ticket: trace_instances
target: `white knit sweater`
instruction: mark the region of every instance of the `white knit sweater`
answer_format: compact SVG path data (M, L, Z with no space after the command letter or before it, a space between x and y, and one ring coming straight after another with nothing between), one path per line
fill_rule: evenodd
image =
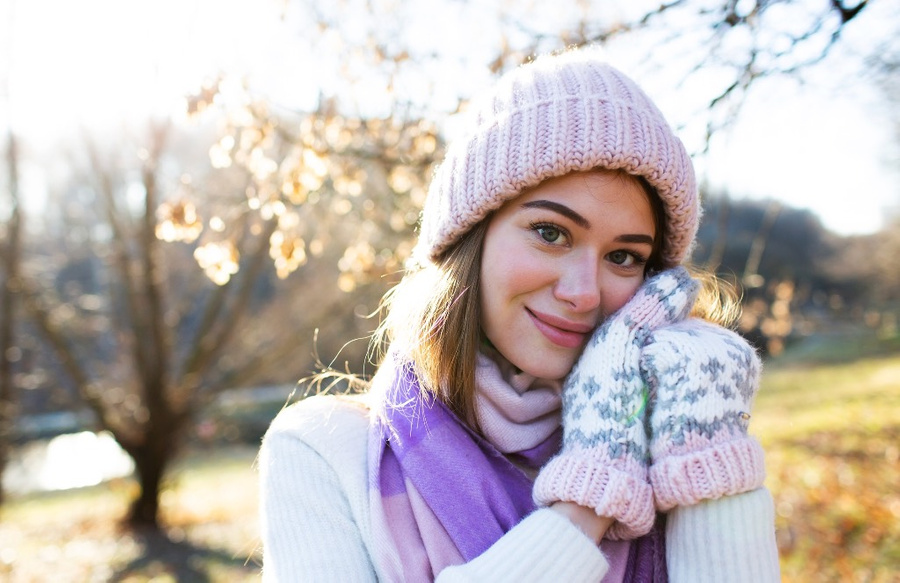
M361 403L343 397L312 397L279 413L263 440L259 461L261 485L261 530L263 542L263 581L331 581L343 583L386 580L380 566L372 561L375 534L371 531L367 476L367 411ZM774 534L774 509L769 491L763 489L670 511L667 522L666 542L668 577L674 583L732 582L763 583L781 580ZM464 581L516 582L598 582L609 568L599 548L565 518L551 510L543 509L533 512L474 561L443 570L436 579L441 583Z

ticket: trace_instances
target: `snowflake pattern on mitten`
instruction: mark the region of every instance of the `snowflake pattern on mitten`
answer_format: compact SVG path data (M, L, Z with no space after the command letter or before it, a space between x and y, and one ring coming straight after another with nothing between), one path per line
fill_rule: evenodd
M765 477L763 453L760 445L747 431L752 401L758 389L761 365L755 350L737 333L695 318L652 332L641 358L641 371L651 390L650 449L652 461L650 477L658 510L665 511L677 505L691 505L703 500L745 492L761 486Z

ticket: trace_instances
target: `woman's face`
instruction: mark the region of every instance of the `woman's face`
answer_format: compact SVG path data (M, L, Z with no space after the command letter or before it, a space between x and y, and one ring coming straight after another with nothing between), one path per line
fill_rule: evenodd
M580 354L591 332L603 319L623 306L643 282L646 262L651 253L656 235L652 209L646 193L636 179L623 173L596 171L575 173L546 181L508 202L490 217L483 246L480 280L483 331L496 349L516 367L535 377L556 380L566 376Z

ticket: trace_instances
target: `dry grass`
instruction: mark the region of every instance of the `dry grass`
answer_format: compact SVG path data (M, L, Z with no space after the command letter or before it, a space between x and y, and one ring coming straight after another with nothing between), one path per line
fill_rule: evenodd
M833 365L769 367L756 405L753 428L767 451L768 482L777 503L777 530L784 581L851 581L884 582L900 580L900 426L900 356Z
M0 515L0 579L12 583L79 583L109 581L162 583L171 581L220 582L259 581L256 474L251 467L256 453L252 448L237 448L222 452L197 452L178 464L160 502L168 537L149 536L122 530L118 525L136 488L132 480L119 480L102 486L75 491L30 496L11 501Z

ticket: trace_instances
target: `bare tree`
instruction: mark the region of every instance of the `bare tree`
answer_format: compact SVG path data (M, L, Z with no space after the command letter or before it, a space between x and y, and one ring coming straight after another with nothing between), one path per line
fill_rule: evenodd
M2 254L2 279L0 283L0 477L6 467L9 455L10 440L16 419L16 388L13 369L14 361L18 359L18 349L16 342L17 303L19 288L19 271L21 248L21 218L19 187L18 141L10 124L7 130L5 164L7 177L6 184L8 195L8 216L4 225L0 226L0 250ZM9 108L9 62L2 80L3 97ZM10 29L14 18L14 4L11 4L8 22ZM0 484L0 504L4 500L5 494ZM13 50L8 50L11 62ZM13 43L9 42L7 49L11 49Z
M169 124L152 126L137 168L112 161L97 148L87 148L89 167L84 179L68 187L67 196L86 195L83 220L93 234L82 251L69 250L68 262L82 256L92 274L87 284L60 288L58 271L50 278L42 277L41 262L34 258L24 283L26 308L85 404L92 410L100 427L110 432L134 461L141 489L126 519L133 526L156 528L159 523L159 494L166 469L185 444L185 437L200 409L238 377L258 380L261 369L282 365L297 348L288 341L294 330L268 322L247 323L246 315L255 307L253 293L271 267L269 254L277 219L264 220L254 213L241 212L220 236L191 246L166 243L163 239L194 241L199 234L194 214L199 195L188 204L179 195L186 181L170 176L178 167ZM220 183L219 206L225 210L235 203L227 189L242 196L244 184ZM256 334L261 327L267 330L258 346L261 354L242 352L241 336ZM191 247L210 278L199 272L188 253Z
M9 214L4 226L2 251L3 263L3 277L0 292L0 476L7 463L12 432L16 420L17 394L13 366L19 355L19 349L16 343L16 334L18 315L18 300L20 288L20 277L19 273L21 260L22 222L19 200L17 148L16 135L9 129L7 141L6 162L8 178ZM4 491L0 486L0 504L4 498Z

